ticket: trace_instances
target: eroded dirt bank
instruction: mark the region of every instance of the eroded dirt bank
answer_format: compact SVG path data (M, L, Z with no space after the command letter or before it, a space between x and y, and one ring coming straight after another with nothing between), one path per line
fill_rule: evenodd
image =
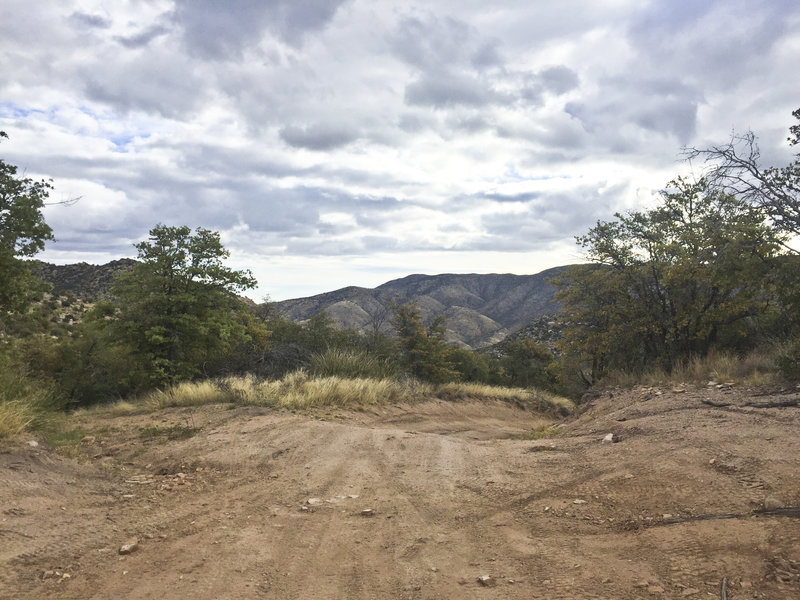
M77 424L87 432L76 461L24 443L5 447L0 460L0 598L367 598L718 598L725 578L728 598L800 598L800 520L791 508L800 504L800 407L764 408L736 406L754 398L743 390L635 390L595 398L586 411L564 424L561 436L530 441L518 437L541 422L537 417L502 404L437 402L358 413L311 415L211 406L124 417L85 417ZM119 548L136 537L137 550L120 556ZM735 404L724 408L702 404L702 399ZM618 444L600 441L610 432L620 437Z

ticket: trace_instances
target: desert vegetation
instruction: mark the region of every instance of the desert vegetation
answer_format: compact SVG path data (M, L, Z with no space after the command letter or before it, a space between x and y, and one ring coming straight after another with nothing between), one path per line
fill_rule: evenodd
M668 381L672 383L741 380L762 384L800 376L798 235L800 231L800 163L762 169L753 135L745 135L724 146L686 152L707 161L708 171L694 180L678 178L668 184L655 208L616 215L577 239L590 263L566 269L555 281L563 311L556 317L562 336L556 343L517 336L488 353L447 345L441 317L426 321L415 304L386 303L384 322L391 323L391 334L376 326L369 332L337 329L323 310L301 324L290 320L268 304L255 306L236 295L256 285L251 273L226 267L227 252L215 231L156 225L137 247L138 261L119 269L107 297L86 300L50 293L24 260L35 255L53 235L40 213L52 184L18 176L15 167L0 161L0 265L0 436L12 436L45 422L47 413L104 404L150 408L220 403L300 409L328 406L359 409L387 403L411 403L426 399L491 398L552 414L564 413L589 386ZM800 143L800 129L790 127L790 145Z

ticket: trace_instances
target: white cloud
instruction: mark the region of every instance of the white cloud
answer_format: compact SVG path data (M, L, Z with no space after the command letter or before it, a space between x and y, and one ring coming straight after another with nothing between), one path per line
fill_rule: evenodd
M58 238L42 259L103 261L134 252L130 244L158 222L217 228L240 266L251 266L265 291L279 298L352 284L371 285L411 272L532 272L581 257L572 236L616 211L648 205L657 189L686 166L677 162L680 146L724 141L733 127L758 131L765 159L781 162L792 156L785 145L786 129L797 102L794 72L800 43L800 8L794 0L681 2L624 0L544 2L517 0L491 5L479 0L397 3L383 0L240 2L224 7L211 0L154 0L137 4L70 0L51 5L7 0L0 9L0 127L11 135L0 147L2 157L35 175L55 178L56 198L83 196L75 207L49 207L46 215Z

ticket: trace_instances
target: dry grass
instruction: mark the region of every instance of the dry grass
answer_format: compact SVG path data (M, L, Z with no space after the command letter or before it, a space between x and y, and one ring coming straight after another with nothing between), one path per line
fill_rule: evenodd
M636 373L616 371L609 374L602 381L603 387L617 387L628 388L638 385L678 385L686 383L705 384L711 380L722 383L731 382L739 384L756 385L772 384L780 381L781 377L776 366L774 353L755 351L743 357L725 353L711 353L705 357L696 357L676 366L668 373L663 368L654 367L644 372Z
M28 430L35 420L37 415L28 402L18 399L0 403L0 439L13 437L21 434Z
M524 388L512 388L473 383L447 383L436 386L435 395L440 398L447 400L472 399L491 399L500 400L512 403L527 409L545 413L553 413L561 415L568 415L574 408L574 403L568 399L540 390Z
M213 380L206 380L195 382L183 382L164 390L156 390L144 396L144 403L153 409L157 409L169 407L177 407L194 406L215 403L223 403L232 401L230 393Z
M436 385L409 379L326 376L314 376L300 369L279 380L264 380L252 376L234 377L196 382L185 382L167 389L151 392L137 402L118 403L100 410L109 410L114 414L129 414L169 407L182 407L216 403L230 403L238 405L254 405L297 410L324 407L335 407L360 410L373 406L403 403L414 403L434 398L455 401L463 399L486 399L507 401L527 409L550 414L568 414L574 407L569 400L541 391L473 384L452 383Z

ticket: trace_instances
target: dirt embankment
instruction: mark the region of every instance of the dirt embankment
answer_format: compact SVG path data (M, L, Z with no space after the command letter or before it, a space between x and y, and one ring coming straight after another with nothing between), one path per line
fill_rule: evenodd
M358 413L314 415L212 406L130 417L87 417L75 424L88 432L75 460L63 458L43 446L15 445L0 453L0 598L414 598L604 598L719 598L723 580L728 598L800 598L800 522L796 508L800 503L800 407L764 408L742 406L754 397L738 390L635 390L598 397L579 415L563 424L561 435L536 441L519 438L540 423L537 417L502 404L437 402ZM135 538L138 546L130 554L119 554L122 545ZM601 441L609 432L617 435L618 443ZM702 400L732 405L711 407Z

